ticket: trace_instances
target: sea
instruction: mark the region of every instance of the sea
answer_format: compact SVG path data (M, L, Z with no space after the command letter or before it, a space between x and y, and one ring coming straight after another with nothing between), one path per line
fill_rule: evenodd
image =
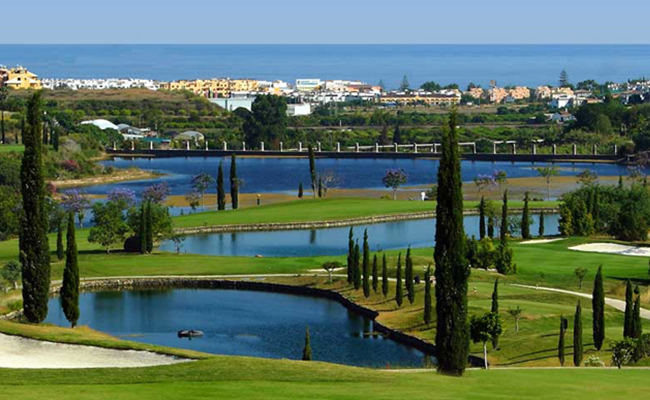
M566 69L571 82L593 79L599 82L613 81L618 82L650 76L650 45L0 45L0 63L7 66L24 65L42 78L142 78L166 81L185 79L222 77L293 81L302 78L361 80L371 84L384 83L386 88L397 88L405 75L413 88L430 79L442 84L457 83L463 88L471 82L485 86L494 80L498 86L516 85L537 86L557 83L561 70Z

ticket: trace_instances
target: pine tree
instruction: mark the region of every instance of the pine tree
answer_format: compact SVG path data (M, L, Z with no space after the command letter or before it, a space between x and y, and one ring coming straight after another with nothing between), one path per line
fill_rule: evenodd
M631 337L635 339L640 339L642 335L642 322L640 314L641 306L640 302L641 298L639 288L637 284L634 292L636 297L633 308Z
M364 231L363 246L363 262L362 266L363 270L363 287L364 297L367 298L370 296L370 263L369 256L370 258L369 252L370 253L369 249L367 229Z
M413 263L411 255L410 245L407 250L405 264L405 281L407 292L407 296L410 304L413 304L415 299L414 277L413 274Z
M378 263L377 256L375 253L373 257L372 272L372 288L374 293L377 293L378 285Z
M430 264L425 273L425 284L424 307L424 321L426 325L430 324L432 316L431 292L431 267Z
M357 240L354 249L354 258L353 263L354 267L353 270L354 274L353 278L355 291L360 289L361 285L361 279L360 252L360 248Z
M600 350L604 341L605 335L605 302L602 272L602 266L599 266L595 279L592 297L593 322L593 335L594 345L597 350Z
M57 258L60 262L65 256L65 251L63 243L63 222L62 220L58 222L57 235L57 248L56 250Z
M313 149L311 145L309 145L308 148L309 166L310 172L311 186L313 194L313 197L316 198L317 192L317 188L318 182L316 173L315 158Z
M348 246L347 267L347 280L348 284L353 283L354 279L354 240L353 229L354 228L350 227L349 234Z
M139 224L138 228L140 229L138 234L140 242L140 254L146 254L147 250L147 233L146 212L146 208L144 202L142 202L140 207Z
M493 290L491 308L491 312L498 315L499 311L498 292L498 285L499 281L498 277L495 281ZM493 335L492 340L493 348L496 349L498 348L499 336L497 335Z
M559 79L559 86L561 87L565 87L569 86L569 79L567 71L564 69L562 69Z
M312 352L310 344L310 338L309 329L307 326L305 336L305 344L303 349L302 360L305 361L311 361L312 359Z
M485 237L486 233L485 209L485 200L483 195L481 199L479 206L479 238L482 239Z
M438 171L438 182L436 218L435 249L434 253L435 263L437 328L435 341L438 352L438 371L445 374L462 375L467 365L469 350L469 334L467 316L467 282L469 275L469 268L466 258L466 237L463 224L463 202L459 147L456 129L457 125L457 114L455 109L450 113L448 129L444 132L442 143L442 153Z
M62 286L60 290L61 300L62 307L67 320L71 323L71 328L75 327L80 314L79 307L79 273L77 257L77 246L76 242L74 218L72 213L69 213L66 240L67 245L66 254L66 262L63 277Z
M626 307L625 307L624 330L623 338L631 338L633 334L634 327L633 316L633 291L632 284L628 278L626 285L625 302Z
M576 310L574 322L573 339L573 357L574 364L577 368L581 365L583 357L582 327L581 310L581 306L579 301Z
M501 241L507 240L508 233L508 205L507 188L504 192L503 199L502 212L501 216L500 237Z
M150 254L153 250L153 217L151 207L151 202L147 202L146 207L145 224L146 222L146 252Z
M560 322L560 327L558 347L558 356L561 366L564 366L565 360L565 338L566 330L568 326L568 321L561 315Z
M300 181L298 191L298 195L299 199L302 199L304 195L303 187L303 183L301 182Z
M389 289L388 275L386 254L384 254L382 260L382 293L384 297L387 297Z
M29 322L39 323L46 319L50 292L50 254L47 234L48 230L48 223L45 200L45 186L43 170L41 108L41 92L35 92L29 100L27 108L27 123L23 130L23 138L24 150L20 173L23 212L21 216L21 220L19 236L20 262L22 266L23 300L24 315Z
M230 191L231 197L232 209L238 209L239 201L239 180L237 176L236 161L236 155L232 154L231 158L230 175Z
M224 185L223 166L223 162L220 162L218 169L217 180L217 210L225 210L226 204L226 195Z
M539 216L539 222L538 235L541 237L543 237L545 232L545 214L543 209L542 209Z
M531 239L530 226L529 200L529 192L526 192L524 199L524 206L521 223L521 231L523 239Z
M401 307L403 300L402 276L401 257L401 253L399 253L398 257L396 275L396 291L395 300L399 308L400 307Z

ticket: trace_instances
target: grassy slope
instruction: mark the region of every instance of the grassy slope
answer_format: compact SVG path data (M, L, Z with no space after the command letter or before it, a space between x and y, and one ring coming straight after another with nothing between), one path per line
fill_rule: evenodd
M22 145L12 145L6 144L8 145L0 145L0 153L18 152L21 153L23 152L24 148Z

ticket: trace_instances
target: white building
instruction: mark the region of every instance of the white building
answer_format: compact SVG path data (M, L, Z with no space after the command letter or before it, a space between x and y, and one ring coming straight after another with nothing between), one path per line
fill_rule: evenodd
M287 115L291 117L300 116L310 115L311 113L311 105L308 103L303 103L299 104L288 104L287 107Z
M308 78L310 79L297 79L296 82L296 89L300 91L314 91L321 87L323 83L320 79L312 78Z
M228 111L233 111L239 108L243 108L249 111L252 111L252 105L256 97L232 97L230 98L210 98L209 101L214 104Z

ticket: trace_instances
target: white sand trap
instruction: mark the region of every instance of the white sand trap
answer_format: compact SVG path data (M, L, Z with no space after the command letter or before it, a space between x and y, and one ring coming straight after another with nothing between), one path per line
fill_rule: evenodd
M576 246L569 247L570 250L582 251L624 255L633 256L650 257L650 247L640 247L623 245L611 243L590 243Z
M520 242L520 244L538 244L549 243L564 240L564 238L553 238L549 239L537 239Z
M89 346L54 343L0 334L0 368L45 368L49 369L58 368L78 368L141 367L174 364L191 360L144 351L107 349Z

